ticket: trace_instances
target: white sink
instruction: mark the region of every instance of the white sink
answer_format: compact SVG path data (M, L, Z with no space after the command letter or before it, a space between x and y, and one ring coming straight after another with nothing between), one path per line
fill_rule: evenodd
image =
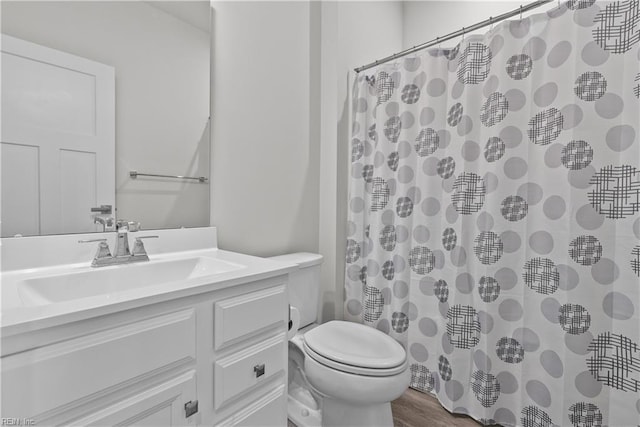
M47 275L25 279L17 283L17 290L25 305L43 305L101 295L117 298L119 293L133 289L159 285L229 272L243 268L242 265L208 257L199 256L189 258L161 260L105 267L86 269L80 271Z

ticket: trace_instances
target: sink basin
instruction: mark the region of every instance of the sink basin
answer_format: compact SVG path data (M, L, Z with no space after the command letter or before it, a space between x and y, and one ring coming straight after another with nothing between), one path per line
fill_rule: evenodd
M193 257L181 259L158 260L134 264L118 265L74 272L36 277L23 280L17 284L19 294L26 305L42 305L101 295L112 297L121 292L129 290L223 273L240 269L245 266L209 257Z

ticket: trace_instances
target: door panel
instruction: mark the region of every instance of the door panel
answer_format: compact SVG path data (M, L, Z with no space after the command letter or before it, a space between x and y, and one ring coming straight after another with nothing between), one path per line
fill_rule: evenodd
M2 143L1 160L0 166L2 173L0 193L2 197L2 210L1 215L3 236L12 236L16 234L35 235L40 234L39 167L39 147L26 145ZM19 179L9 179L5 177L19 177Z
M106 204L115 205L115 71L113 67L15 38L2 35L2 130L0 152L2 158L2 236L44 234L74 233L100 230L94 223L90 211L91 207ZM9 164L16 153L16 147L33 147L30 162L36 156L37 170L31 167L19 173ZM37 205L33 211L34 192L37 187Z
M89 232L94 231L94 226L85 220L88 216L87 207L98 206L96 187L97 183L96 152L89 152L61 149L59 153L60 157L60 198L66 202L61 205L61 224L64 230L74 230L74 232ZM82 180L77 177L84 177Z

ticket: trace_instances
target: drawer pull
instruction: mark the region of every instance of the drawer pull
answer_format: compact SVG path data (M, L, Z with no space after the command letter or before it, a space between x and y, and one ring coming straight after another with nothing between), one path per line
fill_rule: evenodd
M198 400L194 400L196 401L190 401L184 404L185 412L185 418L187 418L194 414L198 412Z
M265 364L254 365L254 372L257 378L261 377L265 372Z

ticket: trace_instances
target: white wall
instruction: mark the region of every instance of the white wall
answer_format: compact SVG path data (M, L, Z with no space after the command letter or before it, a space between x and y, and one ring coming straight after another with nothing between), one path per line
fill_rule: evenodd
M521 5L529 3L529 1L495 1L473 0L462 1L440 0L409 0L403 2L403 50L445 35L489 18L494 17L512 10L516 9ZM543 12L557 6L557 2L551 2L523 15ZM459 42L459 38L443 43L442 47L453 47ZM482 34L490 29L486 27L472 32L476 34Z
M319 248L325 259L322 270L323 295L322 320L342 318L344 291L345 255L348 178L350 158L350 133L348 93L355 74L352 69L402 49L402 22L403 4L397 1L343 1L322 3L322 97L320 189L320 209Z
M218 227L219 246L224 249L265 256L297 251L318 252L318 202L319 168L317 73L317 14L313 13L315 6L307 2L273 2L213 1L212 124L212 194L211 223Z
M119 218L141 221L144 228L159 228L204 225L209 224L209 185L163 180L130 179L129 171L177 175L209 175L209 134L208 126L209 104L209 34L186 23L144 2L80 2L74 1L52 2L2 1L2 32L29 41L114 66L116 71L116 199Z
M212 138L212 224L218 227L220 248L262 256L298 251L320 252L325 258L323 269L323 320L342 317L344 258L349 140L347 96L350 70L373 58L397 51L402 45L402 2L342 2L247 2L213 1Z

